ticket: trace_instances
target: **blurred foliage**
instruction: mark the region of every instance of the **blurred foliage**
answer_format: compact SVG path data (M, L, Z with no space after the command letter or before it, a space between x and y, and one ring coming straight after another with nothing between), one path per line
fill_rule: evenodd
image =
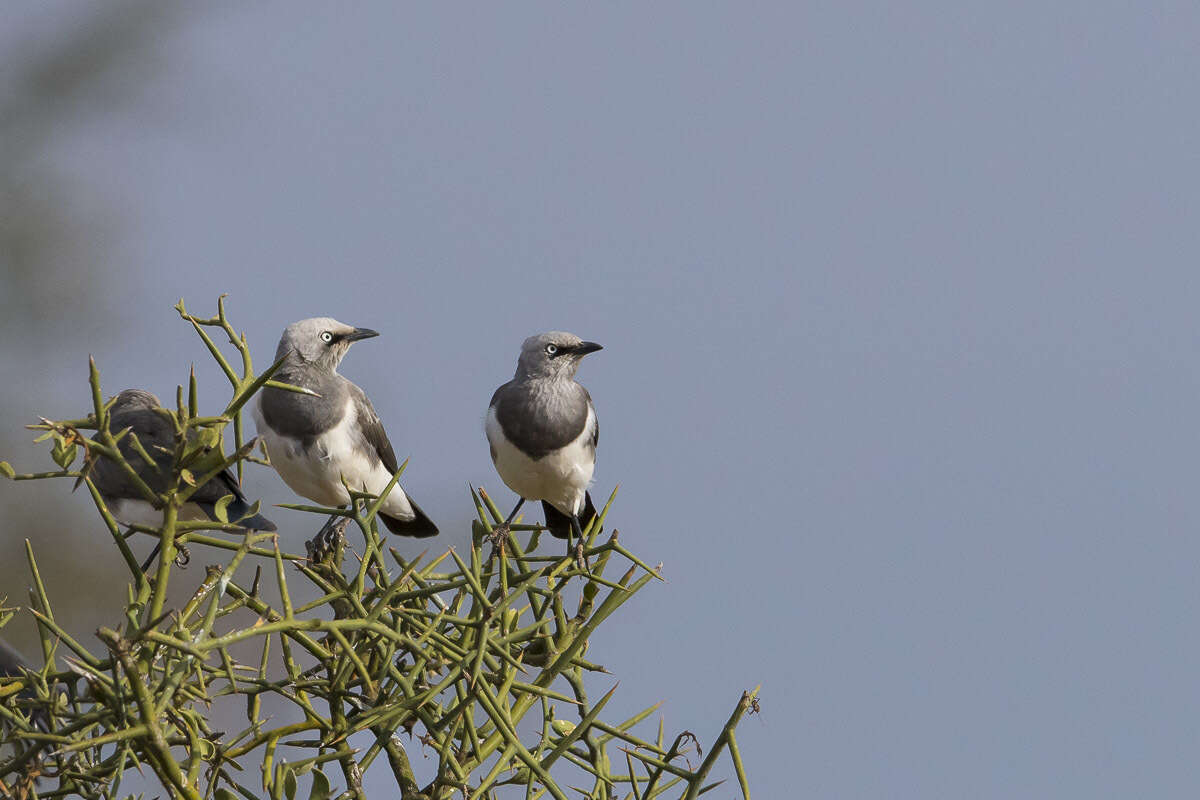
M68 340L107 335L102 320L119 318L121 295L112 288L111 244L121 228L119 213L105 197L91 191L64 166L62 142L105 116L134 114L168 54L159 45L181 7L145 0L35 7L37 14L58 18L54 27L16 38L12 24L0 50L0 328L8 345L0 351L0 369L21 379L0 381L0 414L5 420L27 422L55 398L62 347ZM52 495L42 487L19 493L0 489L0 513L5 521L5 535L0 537L0 594L13 595L28 584L22 570L21 538L63 543L85 520L80 505L52 501ZM43 552L44 563L63 585L76 585L92 579L103 585L106 571L120 568L115 562L91 558L86 547L59 546ZM79 592L59 601L75 617L87 620L93 601ZM17 424L0 426L0 447L7 453L22 445ZM33 630L22 624L15 638L26 640ZM10 23L18 13L8 8Z
M24 331L30 343L47 336L70 336L63 323L81 314L101 318L104 308L96 308L92 290L103 277L94 247L103 243L102 231L89 224L88 216L95 208L80 199L81 188L54 169L55 145L62 132L79 128L95 115L121 113L154 78L157 50L154 45L169 17L171 5L144 1L78 6L79 11L48 40L13 43L7 46L0 78L0 294L0 311L9 327Z
M375 515L405 466L379 496L351 491L352 507L287 506L329 519L314 557L283 553L276 535L243 530L233 521L183 521L178 510L212 475L250 459L256 443L242 438L241 411L264 385L305 392L270 380L281 361L256 374L244 334L236 333L220 300L216 317L190 315L181 300L176 309L198 334L232 385L232 397L218 416L201 416L195 376L177 391L171 417L176 432L170 472L159 494L141 481L118 445L130 430L112 430L96 364L91 365L91 414L31 425L50 446L55 469L25 474L0 461L0 475L18 481L64 480L86 486L116 551L128 569L127 600L97 632L102 648L89 648L71 636L45 584L35 545L25 540L26 560L35 589L28 609L38 623L43 665L0 683L3 742L13 754L0 760L0 791L16 797L122 798L122 779L134 768L153 778L169 797L190 798L365 798L363 778L374 765L389 772L404 800L501 797L694 798L716 786L708 776L719 758L729 755L743 798L750 796L734 732L741 717L757 710L756 691L744 692L707 752L689 731L667 739L662 721L651 733L640 732L657 705L621 721L605 721L602 711L618 687L590 699L584 677L608 673L588 652L589 639L636 593L660 575L621 544L616 530L601 540L601 526L614 500L586 527L582 554L536 555L542 527L516 524L511 534L493 535L502 515L483 490L471 490L476 514L466 558L451 548L436 557L406 560L381 537ZM103 457L117 463L163 515L160 526L120 526L90 478L90 466ZM180 556L190 547L218 557L180 608L170 607L168 586L181 580ZM127 542L134 536L154 538L162 550L153 574L142 571ZM431 751L437 764L432 779L418 781L407 747ZM218 708L232 702L245 710L241 730L225 731L214 724ZM349 524L363 545L344 569ZM263 710L269 698L292 712L281 719ZM298 603L297 581L315 590L316 599ZM232 453L225 455L225 434L232 433ZM228 359L221 338L238 352Z

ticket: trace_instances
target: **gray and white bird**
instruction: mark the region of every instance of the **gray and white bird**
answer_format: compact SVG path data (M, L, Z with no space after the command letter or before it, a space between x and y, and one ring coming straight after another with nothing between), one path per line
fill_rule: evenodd
M154 463L147 463L128 435L119 440L118 449L140 478L155 492L163 492L167 486L176 447L175 428L155 395L141 389L127 389L119 394L110 411L110 430L115 434L128 428ZM215 510L217 502L227 495L234 496L225 509L227 520L248 529L263 531L276 531L275 523L258 514L254 514L234 475L229 470L225 470L194 491L179 511L178 519L219 521ZM89 473L110 512L121 523L157 526L162 522L162 513L143 497L134 483L116 462L100 456L92 465Z
M257 428L276 471L293 491L323 506L345 506L351 502L346 486L379 495L399 468L396 455L376 411L361 388L336 372L351 343L379 335L374 330L349 326L327 316L296 321L284 330L275 355L286 360L274 376L276 380L312 390L318 397L269 387L263 389L253 410ZM437 527L397 482L377 514L391 533L414 537L436 536Z
M500 529L504 532L526 500L542 500L547 527L554 536L569 539L572 531L582 540L582 527L597 513L587 490L593 476L599 424L589 392L574 379L583 356L602 349L600 344L583 340L570 333L555 331L532 336L523 342L514 378L497 389L492 397L484 424L492 459L501 480L521 498Z

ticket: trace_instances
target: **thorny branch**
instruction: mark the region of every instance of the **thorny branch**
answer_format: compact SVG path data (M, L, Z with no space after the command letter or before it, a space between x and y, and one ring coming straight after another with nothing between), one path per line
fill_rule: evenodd
M567 798L571 787L591 798L697 797L715 784L704 783L722 753L729 752L743 797L750 795L734 732L741 716L758 711L757 689L745 693L698 768L683 760L686 731L667 748L661 721L656 738L634 733L657 709L657 704L618 724L600 716L616 685L592 704L585 684L608 670L584 658L590 635L660 573L621 545L618 534L599 535L614 498L585 532L585 567L565 555L536 555L542 528L517 523L501 547L490 543L502 516L484 489L471 490L475 511L469 554L448 550L407 560L385 544L376 522L379 498L359 494L350 510L288 505L319 516L341 516L340 529L352 532L312 558L282 552L275 535L242 531L234 524L205 525L178 520L178 509L207 474L254 459L242 428L242 408L263 385L305 391L270 379L278 363L256 375L246 339L230 323L222 296L215 317L201 318L176 305L231 383L232 397L218 416L200 416L194 370L171 412L178 442L166 491L156 493L140 479L117 445L128 432L111 430L96 363L90 363L91 412L84 418L31 425L49 443L57 470L22 474L0 461L0 475L18 480L68 478L87 487L101 519L130 570L129 600L115 624L96 633L104 648L94 652L70 636L55 617L30 544L26 551L35 589L31 602L43 647L43 666L0 681L0 741L11 746L0 759L0 797L119 797L122 776L132 768L154 776L167 795L178 798L294 798L304 781L312 798L364 798L363 779L381 754L404 800L514 796ZM159 527L133 526L124 532L89 478L90 465L99 457L113 460L163 516ZM190 544L217 558L182 609L168 607L167 585L176 577L175 553ZM143 574L127 539L147 536L160 542L163 554L153 575ZM211 729L215 709L238 699L245 707L246 727L234 732ZM223 455L223 435L231 426L234 451L197 472L194 431L203 430L206 446ZM437 762L422 786L408 754L413 740ZM257 752L261 777L257 787L247 785L247 761ZM215 340L222 336L237 353L230 359ZM1 628L16 609L0 609ZM610 760L616 746L622 769Z

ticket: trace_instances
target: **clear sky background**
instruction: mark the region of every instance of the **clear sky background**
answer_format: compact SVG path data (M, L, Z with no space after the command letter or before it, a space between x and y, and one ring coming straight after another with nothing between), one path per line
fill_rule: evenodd
M672 3L405 5L267 3L212 5L158 20L112 76L88 91L88 109L39 130L26 169L43 169L78 223L74 247L33 278L10 272L1 326L5 457L26 469L49 463L19 429L37 415L74 416L87 411L86 355L95 354L110 393L135 384L169 396L195 359L208 408L220 407L227 389L171 306L180 297L205 314L222 291L264 366L288 321L324 314L383 333L352 348L341 372L367 389L409 468L405 484L443 528L440 545L466 544L470 482L511 503L491 466L481 424L490 392L511 375L522 338L563 328L606 345L580 369L601 421L595 492L622 488L610 521L638 554L663 563L669 582L648 587L594 645L623 684L612 708L627 712L664 699L668 727L712 740L742 690L762 683L762 713L743 722L738 734L755 797L1193 797L1200 782L1198 459L1200 255L1200 7L1193 3ZM10 68L28 48L78 28L82 5L21 1L7 11L0 42ZM38 516L42 548L74 551L69 591L115 554L87 555L101 529ZM2 484L0 499L25 515L4 534L14 555L44 488ZM271 504L294 499L274 474L255 468L248 487ZM311 534L310 518L278 509L274 517L296 545ZM2 595L24 598L23 565L11 563ZM87 521L87 497L74 495L63 513Z

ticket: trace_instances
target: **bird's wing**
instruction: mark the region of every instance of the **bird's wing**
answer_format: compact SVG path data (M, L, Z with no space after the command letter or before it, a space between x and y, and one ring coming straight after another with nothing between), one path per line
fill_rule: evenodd
M489 408L495 406L502 392L508 387L509 383L505 383L498 387L493 394L491 399L489 402Z
M174 444L174 431L170 424L153 409L135 409L113 415L109 426L114 435L127 428L132 430L119 441L118 448L125 459L142 480L155 492L164 491L173 460ZM91 475L101 493L108 497L141 499L142 495L120 467L115 462L100 456L92 468ZM136 435L142 448L154 463L149 465L131 442L130 434Z
M494 392L489 402L488 408L488 412L485 416L484 431L490 447L493 463L496 458L496 442L493 441L493 432L489 423L489 419L497 405L502 394L508 385L508 382L498 387Z
M398 469L398 462L392 446L380 419L369 399L360 387L350 382L355 404L358 427L368 448L375 453L389 473L394 474Z
M243 491L234 474L230 469L225 469L214 481L220 481L222 488L233 494L236 499L245 502L246 498Z
M192 498L199 502L210 501L214 502L227 494L233 494L235 501L246 502L246 497L231 470L227 468L193 493Z
M587 400L587 406L590 412L590 417L593 423L591 439L591 448L594 452L598 444L599 432L598 419L592 399L589 392L584 387L584 394Z
M137 451L128 436L122 440L119 446L124 457L153 491L163 491L174 459L175 433L170 423L156 409L136 409L113 416L112 428L116 432L128 427L136 434L142 447L155 463L151 467ZM116 498L142 499L142 495L116 464L100 457L93 470L93 478L103 495ZM215 502L225 495L232 494L236 502L245 506L246 498L233 473L226 469L192 493L191 499L201 505Z

